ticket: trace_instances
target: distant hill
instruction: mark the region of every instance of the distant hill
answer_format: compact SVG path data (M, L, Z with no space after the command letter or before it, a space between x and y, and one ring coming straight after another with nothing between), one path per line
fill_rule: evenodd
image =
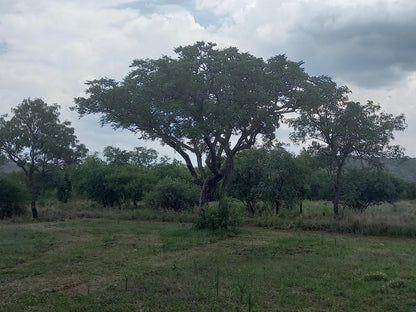
M416 182L416 158L409 158L405 159L387 159L384 161L386 168L392 172L393 173L405 180L411 182Z

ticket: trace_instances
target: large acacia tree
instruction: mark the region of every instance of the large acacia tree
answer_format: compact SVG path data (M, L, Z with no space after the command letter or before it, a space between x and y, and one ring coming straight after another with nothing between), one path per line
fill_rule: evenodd
M13 116L9 118L5 115L0 117L0 153L4 155L22 169L25 174L29 188L31 192L31 202L32 214L34 218L38 217L36 202L42 188L44 178L52 169L62 165L77 162L86 155L87 151L86 147L78 142L73 129L68 121L60 122L59 117L59 107L56 105L47 105L42 99L25 99L20 105L12 109Z
M352 157L363 159L372 162L384 157L394 157L401 156L403 152L398 145L390 145L390 141L394 138L393 131L403 131L406 126L404 115L394 116L381 111L380 106L370 101L365 104L350 101L348 97L349 90L345 86L339 87L329 77L322 76L318 77L311 77L304 91L308 101L308 105L304 105L300 111L299 117L290 121L295 130L291 138L298 141L312 140L312 147L318 153L333 179L333 208L335 217L339 216L339 204L341 197L341 187L343 170L348 159Z
M76 108L81 116L92 113L102 113L101 123L131 130L145 139L157 139L173 148L184 160L196 184L200 187L200 212L203 212L217 185L222 180L220 195L225 194L233 168L234 157L239 151L251 148L259 137L272 140L284 114L295 111L298 107L303 94L302 88L307 76L301 67L302 63L289 61L284 55L275 56L266 61L247 53L240 53L236 47L217 49L213 43L198 42L196 44L175 49L177 59L166 56L156 59L142 59L133 61L130 73L120 82L106 78L87 82L86 97L75 98Z

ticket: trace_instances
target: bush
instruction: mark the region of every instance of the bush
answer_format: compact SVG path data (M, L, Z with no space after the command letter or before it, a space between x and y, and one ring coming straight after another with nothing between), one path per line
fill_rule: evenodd
M404 182L387 171L383 171L369 167L359 169L350 169L345 175L343 197L345 206L356 210L363 211L373 204L378 204L385 201L388 202L392 202L398 200L405 190L405 186Z
M4 178L0 178L0 220L6 217L10 217L24 214L24 205L28 198L28 193L23 186L13 181Z
M171 209L175 211L183 210L195 206L198 202L198 191L195 185L189 183L181 179L175 179L170 177L166 177L159 181L147 195L146 201L151 207L156 208L160 208Z
M221 200L221 205L213 204L209 205L205 211L200 215L195 224L196 229L211 229L209 230L227 229L231 227L236 227L242 224L242 212L244 209L239 201L232 198L226 197Z

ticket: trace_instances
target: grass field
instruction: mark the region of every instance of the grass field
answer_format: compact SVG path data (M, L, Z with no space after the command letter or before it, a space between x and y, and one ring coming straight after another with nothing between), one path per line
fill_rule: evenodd
M223 232L195 231L190 224L92 218L53 222L21 223L0 223L0 311L370 311L416 311L416 239L354 236L313 232L291 232L251 227L244 227L237 233Z

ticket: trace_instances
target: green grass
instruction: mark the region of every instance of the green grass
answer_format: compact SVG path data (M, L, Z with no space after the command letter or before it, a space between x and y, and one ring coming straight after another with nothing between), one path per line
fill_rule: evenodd
M103 218L16 224L0 222L0 311L416 311L416 241L412 239L393 239L305 232L291 232L253 227L245 227L238 233L197 231L187 224L108 219Z

